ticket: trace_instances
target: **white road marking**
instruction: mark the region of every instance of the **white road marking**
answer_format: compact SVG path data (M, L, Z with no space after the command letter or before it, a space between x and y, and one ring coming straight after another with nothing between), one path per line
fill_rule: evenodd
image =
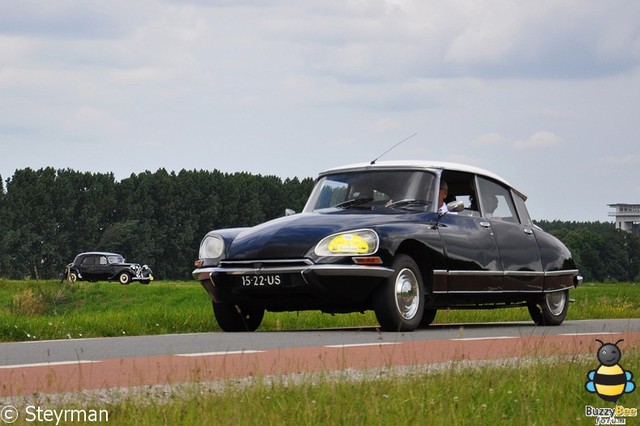
M376 346L391 345L397 345L402 343L400 342L379 342L377 343L373 343L351 344L329 345L323 346L326 348L339 348L360 347Z
M514 336L497 336L493 337L488 337L468 338L454 338L449 340L458 341L472 341L487 340L508 339L516 339L520 337Z
M568 333L558 334L561 336L583 336L594 335L619 335L623 333L617 332L589 332L587 333Z
M240 351L227 351L211 352L195 353L181 354L177 354L174 356L185 357L194 357L215 356L226 355L247 354L262 353L266 351L252 350L242 350Z
M102 361L80 360L75 361L70 361L48 362L38 363L26 364L6 365L0 366L0 369L27 368L38 367L55 366L70 365L87 364L98 363Z

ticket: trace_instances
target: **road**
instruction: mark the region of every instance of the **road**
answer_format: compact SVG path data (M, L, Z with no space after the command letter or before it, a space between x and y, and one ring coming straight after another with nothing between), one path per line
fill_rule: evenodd
M622 350L640 345L640 319L611 320L567 321L560 327L537 327L529 322L433 325L427 329L408 333L378 332L375 328L339 329L243 333L209 333L7 343L0 344L0 396L30 395L37 392L50 393L194 381L212 381L244 377L320 371L332 371L350 368L361 369L432 364L460 360L501 359L556 355L594 354L599 346L595 339L614 342L623 338Z

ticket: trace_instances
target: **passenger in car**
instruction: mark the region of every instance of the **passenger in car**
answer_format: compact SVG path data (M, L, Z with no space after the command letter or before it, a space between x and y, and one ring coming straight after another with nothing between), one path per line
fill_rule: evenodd
M490 218L494 217L494 213L498 205L498 200L496 196L496 195L491 194L484 197L483 200L484 213L485 217Z

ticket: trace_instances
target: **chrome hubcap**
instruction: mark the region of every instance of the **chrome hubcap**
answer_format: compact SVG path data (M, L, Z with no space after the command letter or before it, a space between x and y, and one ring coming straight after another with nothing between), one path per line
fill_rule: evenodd
M547 305L549 312L555 316L560 315L564 309L566 302L566 292L560 291L561 292L550 293L545 296L545 301Z
M414 273L409 269L404 268L399 272L396 278L395 287L396 305L401 316L406 320L410 320L414 318L418 311L420 296L418 281Z

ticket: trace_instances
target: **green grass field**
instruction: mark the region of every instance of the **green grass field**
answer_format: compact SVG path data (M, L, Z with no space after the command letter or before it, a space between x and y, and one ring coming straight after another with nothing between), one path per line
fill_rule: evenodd
M596 424L597 418L585 416L585 406L614 407L584 389L587 373L599 364L594 354L552 359L516 359L502 364L488 363L469 365L462 362L439 368L419 366L403 371L388 370L368 375L351 371L292 377L255 377L247 381L230 381L215 385L199 383L157 390L146 388L112 397L81 395L66 398L61 403L53 398L37 403L47 409L105 409L110 414L108 424L137 425L175 424L188 425L212 424L227 425L391 425L440 424L463 425L517 425ZM4 341L16 341L129 335L202 332L218 330L212 315L210 302L200 284L193 282L156 282L149 286L102 283L62 284L56 281L0 281L1 335ZM640 283L586 284L570 293L575 302L570 306L568 319L619 318L640 317ZM314 312L296 313L268 313L260 330L283 330L376 325L373 313L330 316ZM526 308L438 312L435 323L530 321ZM622 346L623 356L620 364L635 374L640 374L640 351ZM640 405L640 392L622 395L620 405L636 408ZM28 399L13 403L22 411ZM640 420L634 417L625 419L629 425ZM24 417L14 424L27 424Z
M17 341L156 334L206 332L219 330L212 313L211 302L198 282L169 282L157 281L147 287L136 283L126 286L108 282L70 284L57 281L18 281L0 280L0 314L4 320L0 323L0 340L5 341ZM625 318L640 317L640 283L593 284L587 283L570 292L570 297L576 300L569 308L568 319ZM372 312L337 315L333 316L314 311L309 312L267 313L260 330L284 330L338 327L376 326L377 322ZM529 321L530 317L526 308L491 310L446 310L438 312L435 323L514 321Z

